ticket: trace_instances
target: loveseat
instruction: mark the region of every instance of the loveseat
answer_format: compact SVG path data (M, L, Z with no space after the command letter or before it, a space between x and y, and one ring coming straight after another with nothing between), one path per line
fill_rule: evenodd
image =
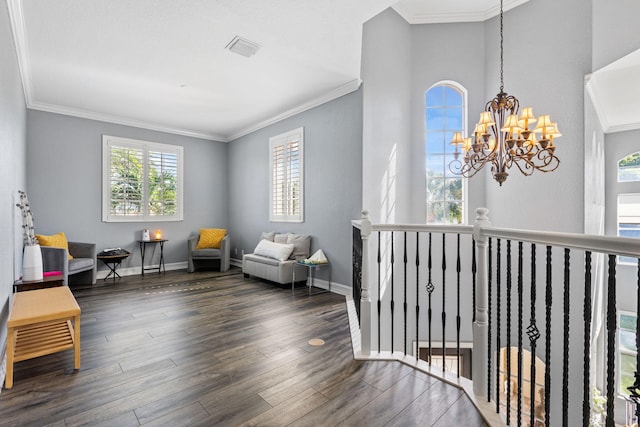
M311 236L302 234L269 232L261 234L261 239L253 253L243 255L243 272L246 277L253 276L281 284L291 284L293 280L293 270L297 261L309 258L311 240ZM307 269L299 269L296 273L296 279L302 281L307 279Z

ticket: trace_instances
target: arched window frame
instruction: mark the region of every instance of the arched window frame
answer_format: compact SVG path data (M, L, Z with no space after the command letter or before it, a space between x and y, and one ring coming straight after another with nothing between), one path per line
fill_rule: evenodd
M426 208L426 222L433 224L467 224L467 179L451 172L448 165L454 158L455 147L449 144L453 132L458 131L467 136L468 109L467 105L468 99L466 88L457 82L449 80L443 80L435 83L424 92L424 135L426 192L425 196ZM432 111L439 110L446 118L446 109L460 108L461 112L460 122L453 126L447 125L446 119L442 120L442 127L438 130L430 119ZM447 105L446 94L446 88L450 88L456 91L461 97L461 102L456 105ZM443 88L443 102L438 106L429 100L429 92L437 88ZM451 192L444 190L449 184L453 185L454 181L459 182L460 188L459 197L451 197ZM459 216L452 209L455 205L459 206Z

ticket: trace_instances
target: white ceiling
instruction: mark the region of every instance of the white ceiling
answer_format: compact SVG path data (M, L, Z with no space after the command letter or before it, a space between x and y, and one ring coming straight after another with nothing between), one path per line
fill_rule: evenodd
M640 129L640 86L638 82L640 78L640 49L592 73L587 84L587 89L590 94L602 126L606 133L636 129Z
M370 0L84 0L8 0L28 108L43 110L221 141L229 141L281 119L355 90L359 85L362 24L391 5L410 23L469 21L483 20L498 13L498 0ZM255 56L247 58L230 52L224 48L237 34L262 46ZM506 10L529 0L505 0Z

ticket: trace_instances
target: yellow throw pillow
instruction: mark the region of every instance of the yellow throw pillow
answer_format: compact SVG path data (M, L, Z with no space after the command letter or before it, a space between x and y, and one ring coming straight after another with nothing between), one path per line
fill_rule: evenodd
M36 234L36 238L38 239L40 246L45 246L61 248L65 249L67 252L69 260L74 259L69 252L68 246L68 242L66 236L64 232L59 233L54 235L48 236L44 235Z
M221 247L221 243L226 234L226 229L208 228L200 228L200 236L197 244L196 249L215 248L218 249Z

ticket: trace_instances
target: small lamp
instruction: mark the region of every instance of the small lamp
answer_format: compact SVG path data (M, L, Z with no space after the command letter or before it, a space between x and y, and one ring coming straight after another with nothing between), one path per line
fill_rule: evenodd
M157 240L161 240L162 238L162 234L161 230L157 229L159 230L156 230L155 235L155 239Z

